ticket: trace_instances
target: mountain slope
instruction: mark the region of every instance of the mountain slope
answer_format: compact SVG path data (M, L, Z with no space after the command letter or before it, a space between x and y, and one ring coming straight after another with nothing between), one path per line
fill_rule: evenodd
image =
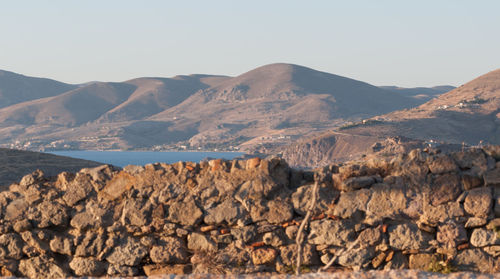
M42 98L55 96L73 89L78 86L63 83L53 80L42 78L29 77L11 72L0 70L0 108L23 102Z
M464 143L472 145L491 143L492 144L500 144L500 69L487 73L447 93L441 95L415 108L397 111L373 118L374 121L347 126L343 129L313 137L283 151L287 160L296 158L292 164L303 164L309 161L322 162L332 162L339 159L339 155L321 157L321 154L333 154L333 150L338 150L338 143L345 137L371 137L364 143L371 145L391 137L404 137L418 140L422 142L430 141L454 144L460 144ZM325 138L332 138L326 146L322 146L322 153L313 160L307 157L309 153L316 153L310 150L311 142ZM353 144L343 145L344 154L356 157L363 153L369 153L371 149L360 150L356 144L357 140L351 140ZM296 155L303 153L302 157Z
M437 86L428 88L424 87L409 88L405 88L394 86L380 86L380 88L401 94L404 96L408 96L424 102L428 101L452 90L456 88L453 86L449 86L446 85L442 86Z

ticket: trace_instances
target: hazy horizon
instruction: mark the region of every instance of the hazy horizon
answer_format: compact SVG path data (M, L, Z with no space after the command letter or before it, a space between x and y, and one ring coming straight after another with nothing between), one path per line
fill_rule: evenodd
M49 78L73 84L94 81L120 81L147 76L167 77L192 74L213 74L235 76L260 66L279 62L296 64L378 85L392 85L404 87L447 85L458 86L478 76L499 68L500 54L500 39L497 35L500 19L496 14L500 7L500 1L420 1L416 3L397 1L320 1L310 2L288 1L258 1L246 2L220 1L192 1L188 2L160 1L137 2L131 1L93 1L78 2L57 0L49 2L29 1L4 3L0 15L0 31L4 35L0 53L0 69L11 71L25 75Z

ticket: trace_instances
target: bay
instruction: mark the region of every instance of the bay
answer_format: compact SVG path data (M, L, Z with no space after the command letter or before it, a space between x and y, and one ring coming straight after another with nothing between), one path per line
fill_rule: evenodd
M175 152L145 151L52 151L47 153L63 156L94 161L121 167L128 165L145 165L151 163L166 163L170 164L180 161L186 161L199 162L207 158L220 158L229 160L245 154L241 152L201 152L179 151Z

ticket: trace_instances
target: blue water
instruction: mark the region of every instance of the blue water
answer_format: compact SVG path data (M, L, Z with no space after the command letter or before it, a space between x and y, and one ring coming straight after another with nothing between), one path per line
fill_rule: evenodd
M127 165L145 165L145 164L161 162L166 163L174 163L180 161L186 161L199 162L206 158L215 158L232 159L242 155L245 153L237 152L166 152L144 151L54 151L49 153L64 156L82 159L95 161L116 166L123 167Z

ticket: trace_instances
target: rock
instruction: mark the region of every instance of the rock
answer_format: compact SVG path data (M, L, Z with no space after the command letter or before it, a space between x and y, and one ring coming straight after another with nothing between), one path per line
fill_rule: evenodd
M127 237L122 239L118 245L114 247L112 251L107 257L107 261L116 266L118 265L135 266L139 264L143 258L147 255L148 251L139 241L131 237ZM108 270L108 276L109 274L109 268Z
M461 169L470 169L477 173L483 173L487 168L487 160L485 154L481 150L477 149L472 149L474 150L469 150L460 152L456 152L451 155L460 168Z
M487 223L487 219L485 218L474 217L470 217L467 221L465 225L465 228L474 228L483 226Z
M289 221L293 218L293 210L292 206L288 203L280 200L271 200L266 203L265 202L252 207L250 213L251 217L254 222L267 221L272 224L280 224Z
M444 245L447 249L451 249L456 248L460 244L464 243L468 241L467 235L465 230L464 225L453 222L449 222L439 226L436 237L438 242Z
M303 216L306 214L309 207L309 204L312 198L312 190L315 185L308 184L310 185L301 186L292 194L291 198L294 210L298 214ZM321 184L318 192L316 204L312 215L317 215L327 211L331 208L329 207L338 197L340 193L329 186L325 184Z
M127 199L123 206L122 214L120 219L123 225L130 225L134 226L139 227L145 226L151 222L150 218L152 210L152 206L148 199Z
M204 235L199 233L194 232L189 235L188 236L187 240L188 245L188 249L194 251L198 251L213 252L217 251L217 245L211 240Z
M382 239L382 234L380 229L378 228L367 228L359 233L359 235L357 239L357 241L362 248L365 247L374 246L378 244Z
M494 169L489 171L485 173L483 177L485 185L485 186L500 187L500 168L496 168Z
M71 207L83 199L84 199L92 192L93 188L92 184L90 180L90 177L82 173L78 173L74 179L74 180L69 183L66 187L66 191L62 197L66 204Z
M463 175L462 173L461 181L463 186L465 190L471 190L471 189L479 187L483 185L483 178L475 174L465 173Z
M452 265L456 267L461 271L480 272L485 273L493 271L492 264L492 259L485 253L480 249L466 249L458 252L457 256L452 260Z
M42 279L51 278L65 278L69 276L62 268L57 265L53 259L43 255L44 256L35 257L21 260L19 264L19 272L24 276L31 278L38 278Z
M8 221L20 220L23 219L28 209L29 204L23 199L17 199L13 201L9 203L9 204L6 208L4 218Z
M384 267L384 270L403 269L408 269L409 265L408 260L408 258L400 252L392 252L392 256L389 255L386 259L387 263ZM390 260L387 259L390 257Z
M125 171L121 171L110 180L106 184L102 190L100 194L105 197L109 199L114 200L120 197L127 191L133 187L136 182L136 178Z
M68 215L67 210L64 206L59 203L51 201L46 200L38 205L37 210L38 213L36 217L32 218L35 224L38 228L47 228L51 226L59 226L63 227L67 225L68 221Z
M266 198L272 198L272 196L280 192L280 190L283 190L283 187L276 183L270 178L266 176L261 176L247 181L243 183L235 193L235 198L244 204L244 200L258 200Z
M488 155L492 157L497 161L500 161L500 145L489 145L483 147L483 151Z
M262 160L258 157L253 157L255 158L251 158L246 161L246 168L247 170L256 168L260 163L261 161Z
M250 225L251 226L246 226L239 228L235 228L231 229L231 234L236 240L240 240L245 243L246 243L253 239L257 234L256 228L255 227Z
M107 236L105 234L92 232L88 231L81 240L77 242L74 256L81 257L95 257L99 256L104 249L105 249Z
M16 222L15 222L13 227L14 231L18 232L19 233L30 230L32 229L32 225L30 221L26 219L23 219Z
M476 228L478 229L474 229L472 233L470 238L470 242L473 246L478 247L483 247L493 245L499 245L500 243L500 239L498 238L498 234L494 231L482 228Z
M245 218L248 213L246 211L241 205L232 200L228 199L223 202L214 208L207 210L207 214L204 219L204 223L211 225L220 225L225 224L230 226L236 224L237 221Z
M160 241L159 245L154 245L151 249L149 254L151 259L154 263L161 264L179 264L188 262L188 254L184 245L181 240L173 237L168 237Z
M368 248L348 249L339 255L338 259L338 263L343 266L349 267L353 267L357 269L371 262L372 258L376 255L373 247L366 247Z
M400 215L407 206L408 201L403 190L398 187L392 187L388 185L382 184L376 184L370 189L372 193L371 198L367 205L367 216L373 216L378 219L387 218L392 218L394 219Z
M16 260L20 260L23 256L23 249L24 245L23 241L19 235L14 233L8 233L0 236L0 246L4 248L6 251L4 258L8 258Z
M277 251L275 249L271 248L259 248L261 249L256 249L251 252L251 256L252 262L255 265L259 265L274 264L275 259L277 255Z
M496 197L496 199L495 197L493 201L493 205L495 216L496 217L500 217L500 197Z
M423 250L429 247L429 241L433 238L430 234L420 231L416 225L412 223L407 223L405 224L391 226L388 228L389 238L389 242L391 247L397 250Z
M338 201L335 205L333 214L340 217L344 219L350 218L354 218L363 214L366 210L367 205L372 193L369 189L362 189L361 190L350 192L345 192L341 193Z
M203 213L192 198L187 199L181 202L176 202L172 203L168 209L168 216L167 220L171 222L180 224L186 226L193 226L199 223L202 219Z
M149 277L157 275L159 276L164 275L181 275L190 274L192 270L192 269L191 265L183 264L178 264L174 265L146 265L143 267L145 275Z
M491 210L492 204L492 196L491 189L486 187L482 187L480 188L473 189L468 192L468 194L465 199L464 206L465 211L469 214L474 215L472 216L486 218L489 214Z
M290 245L281 247L280 250L280 256L283 263L287 266L292 266L296 265L297 253L297 247L295 243ZM303 246L302 255L302 264L306 266L311 265L315 265L319 263L319 259L316 251L313 245L307 244Z
M73 240L69 237L56 236L49 242L50 250L55 253L71 256L72 254L73 256L74 247Z
M456 200L456 198L460 195L461 191L461 186L459 176L455 174L442 174L444 175L439 175L435 177L431 188L430 197L430 201L433 206L435 206L452 201Z
M438 257L436 255L430 254L413 254L409 256L409 268L412 269L417 269L427 271L429 271L431 264L438 261Z
M494 257L498 257L500 254L500 245L493 245L495 246L491 246L483 247L483 251L490 255Z
M89 258L74 257L69 264L70 268L73 270L75 275L80 276L101 276L106 274L107 269L107 265L103 262L99 261Z
M465 214L461 204L457 202L450 202L450 203L438 205L439 206L424 206L424 214L420 217L420 221L426 224L433 225L437 225L437 223L443 223L449 220L455 221L463 217Z
M431 173L437 174L441 174L445 173L454 172L458 170L458 168L454 160L447 155L442 155L435 158L429 162L429 169Z
M137 275L139 272L137 268L135 267L126 266L120 265L110 265L108 266L107 275L116 277L117 276L125 277L129 277Z
M345 180L341 183L335 183L336 187L341 191L348 192L370 187L372 185L378 181L374 178L376 177L368 176L362 176L358 177L352 177Z
M354 241L355 234L353 225L350 221L340 220L321 220L317 221L312 221L310 224L310 232L307 240L310 244L325 245L345 246L349 242Z
M286 241L286 235L282 235L285 233L281 230L277 231L276 231L265 233L262 238L264 243L267 245L273 246L274 247L278 247L284 245Z

